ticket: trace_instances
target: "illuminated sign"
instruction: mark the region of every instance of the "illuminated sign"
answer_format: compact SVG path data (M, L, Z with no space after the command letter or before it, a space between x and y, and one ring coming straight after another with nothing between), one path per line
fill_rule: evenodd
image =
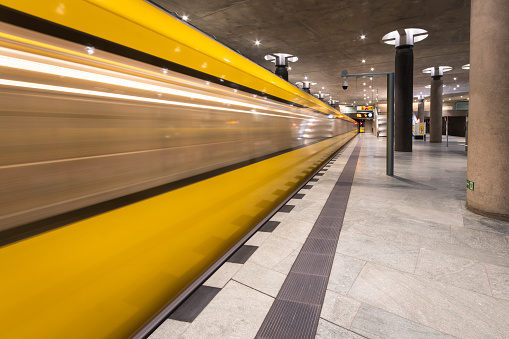
M373 111L374 107L372 106L359 106L359 110L362 111Z
M367 112L369 113L357 113L356 116L358 118L373 118L373 113L371 112Z

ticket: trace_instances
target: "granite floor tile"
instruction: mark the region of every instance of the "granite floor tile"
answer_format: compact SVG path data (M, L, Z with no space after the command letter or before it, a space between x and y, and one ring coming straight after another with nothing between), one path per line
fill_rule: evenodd
M437 241L436 243L435 250L440 252L471 259L480 261L491 264L500 266L509 267L509 255L505 254L499 254L485 251L466 246L459 245L455 244L447 243Z
M417 339L453 339L454 337L437 331L390 313L363 303L358 312L354 320L350 329L355 332L360 334L368 338L372 338Z
M273 297L276 297L286 277L287 276L278 272L256 264L248 262L237 272L233 278L236 281Z
M274 299L262 293L238 283L234 281L230 281L209 305L183 333L180 338L188 339L205 338L212 339L237 338L254 338L272 304Z
M272 234L276 236L294 241L300 243L304 243L314 225L314 222L310 221L294 220L291 215L290 217L286 219L274 230Z
M257 232L244 244L250 246L254 246L258 247L262 245L265 240L270 236L270 233L261 231Z
M399 218L407 219L412 220L418 220L426 222L434 223L443 224L450 226L463 227L463 216L459 213L451 210L447 211L441 211L436 209L419 207L412 207L408 205L393 205L393 207L386 213L390 216L395 216Z
M484 264L482 262L425 249L421 249L415 271L415 274L458 287L467 289L476 292L491 296L490 285Z
M361 304L359 301L350 298L332 291L327 290L325 296L321 312L320 317L335 324L346 328L350 328L350 326Z
M239 271L243 264L241 264L226 262L202 285L219 288L223 288L230 279Z
M344 255L336 252L332 267L327 288L327 289L340 294L346 295L348 291L359 274L366 261Z
M284 220L290 214L282 212L277 212L271 217L270 221L280 222Z
M170 319L192 323L198 315L202 312L213 299L221 290L220 288L211 287L202 285L176 310L171 314Z
M296 211L294 212L290 215L292 219L297 220L312 222L316 221L316 220L320 214L320 213L323 208L323 206L317 204L310 206L300 211Z
M502 235L509 236L509 222L499 220L491 219L477 215L467 210L464 216L463 215L464 225L465 228L473 229L481 231L497 233Z
M394 241L397 232L395 230L382 227L376 223L376 217L374 220L373 218L368 221L361 221L353 222L349 221L343 222L343 226L347 226L342 229L342 235L356 234L368 236L375 237L389 241Z
M296 250L302 248L302 243L297 242L282 238L273 235L267 239L250 258L250 261L259 265L264 266L268 268L272 268L280 263Z
M372 263L367 263L354 283L348 295L350 297L425 326L447 334L462 338L505 338L509 332L509 303L500 302L491 297L408 273L403 272Z
M395 232L394 235L394 241L414 246L421 248L434 249L436 241L434 239L420 236L419 235L403 232Z
M405 233L413 236L429 238L435 240L445 242L450 242L451 231L451 227L442 223L419 220L420 219L405 218L401 216L378 214L371 220L376 221L376 225L382 229L389 231L389 230L401 233Z
M318 325L316 334L315 339L360 339L365 337L357 334L346 329L336 325L323 319L320 319Z
M462 245L489 252L504 254L509 254L509 245L506 241L504 236L496 233L469 229L464 227L451 227L451 243Z
M175 339L179 338L182 333L190 326L190 322L184 322L171 319L166 319L147 339Z
M505 267L488 264L486 264L486 268L488 275L492 291L494 297L502 299L509 300L509 268Z
M300 253L300 247L297 249L285 258L279 263L273 267L271 268L274 270L280 273L287 275L290 271L299 253Z
M393 242L378 238L360 234L355 234L349 233L341 234L339 240L336 252L363 260L367 261L371 261L401 270L413 273L419 252L419 248L414 246Z

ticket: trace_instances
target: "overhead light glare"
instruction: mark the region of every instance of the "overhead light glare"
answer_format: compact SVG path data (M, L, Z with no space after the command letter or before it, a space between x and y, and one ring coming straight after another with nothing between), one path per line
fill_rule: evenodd
M258 46L259 46L261 42L259 40L255 40L255 45Z
M188 21L189 17L187 15L183 15L182 18L184 21Z
M361 40L362 38L362 40L366 38L366 36L365 35L361 35L360 38Z
M364 59L362 59L362 63L365 63L367 61Z

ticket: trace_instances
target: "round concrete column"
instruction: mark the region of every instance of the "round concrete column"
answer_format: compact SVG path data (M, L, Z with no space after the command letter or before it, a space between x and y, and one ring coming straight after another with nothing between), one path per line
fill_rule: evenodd
M467 188L467 208L474 212L494 218L509 220L509 134L507 108L501 103L509 94L509 78L504 74L509 68L509 0L471 0L470 62L470 94L469 125L469 146L467 164L467 180L473 182L473 187Z
M442 79L443 73L452 70L452 67L448 66L438 66L436 67L430 67L423 70L423 73L430 73L432 78L431 82L430 101L430 142L438 143L442 143L442 114L443 92L443 81Z
M394 128L395 142L395 151L412 152L412 111L413 89L413 46L406 45L396 47L395 68L395 124Z
M435 143L442 143L442 113L443 91L443 81L442 76L436 75L432 77L430 95L430 142Z
M424 123L424 117L425 119L424 112L424 101L421 96L419 96L418 103L418 118L421 123Z

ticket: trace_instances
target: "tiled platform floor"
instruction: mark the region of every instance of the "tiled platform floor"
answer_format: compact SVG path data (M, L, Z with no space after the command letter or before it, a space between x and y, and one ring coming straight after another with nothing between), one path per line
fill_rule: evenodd
M450 137L449 146L414 140L414 153L395 153L395 177L385 176L385 139L362 134L363 143L315 338L509 338L509 223L485 218L465 209L466 159L462 139ZM279 212L265 225L186 302L152 334L151 339L174 338L254 338L356 143L355 139L338 158L287 204L289 212Z

